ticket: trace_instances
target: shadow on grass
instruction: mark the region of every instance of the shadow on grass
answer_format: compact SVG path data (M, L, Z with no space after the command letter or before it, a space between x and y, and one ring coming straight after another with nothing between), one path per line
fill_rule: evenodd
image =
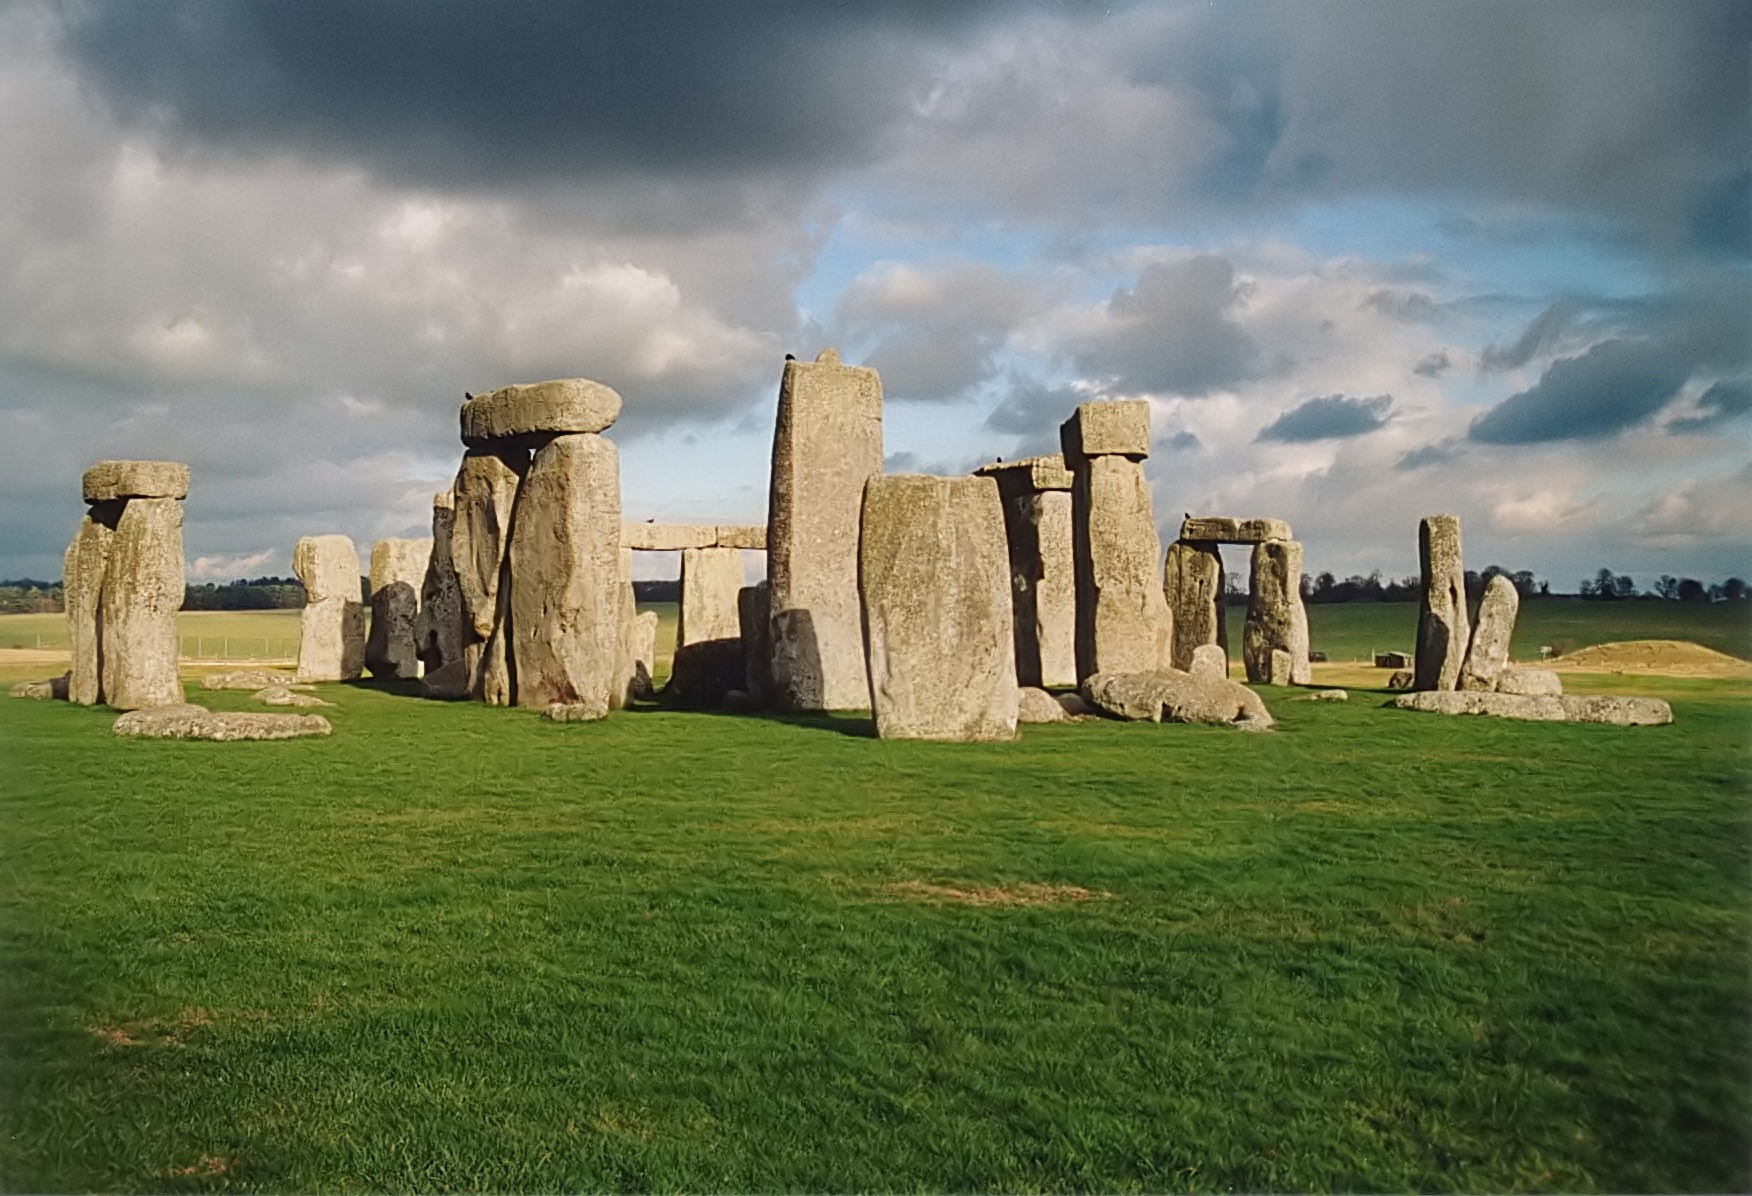
M764 721L835 733L855 738L876 738L875 724L872 717L830 712L785 712L755 709L738 710L677 702L660 696L654 699L643 699L620 711L634 714L677 713L699 715L729 719Z

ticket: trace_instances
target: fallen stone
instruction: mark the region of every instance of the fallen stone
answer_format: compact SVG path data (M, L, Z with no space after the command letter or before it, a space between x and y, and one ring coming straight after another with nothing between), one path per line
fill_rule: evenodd
M263 688L251 694L252 699L273 706L296 707L328 707L334 704L307 693L295 692L282 684Z
M1551 670L1513 667L1506 667L1497 675L1495 692L1516 695L1561 695L1564 689L1559 674Z
M1082 688L1084 699L1108 714L1124 720L1232 725L1242 729L1259 730L1271 728L1274 720L1258 695L1246 687L1226 679L1199 677L1175 670L1153 670L1128 674L1102 673L1087 679Z
M68 700L70 673L65 673L58 677L36 681L23 682L13 686L10 690L10 697L39 700Z
M558 434L597 434L612 426L622 407L621 395L608 386L581 377L507 386L494 391L469 397L460 410L461 439L467 447L478 448L509 440L544 441Z
M651 522L622 522L621 527L621 547L641 551L675 551L715 546L719 529L714 525L689 525Z
M103 588L117 522L121 514L121 502L97 503L83 519L63 558L63 604L70 637L71 667L69 678L69 700L80 705L93 705L102 701L102 644L100 619Z
M248 669L209 673L201 678L201 688L211 690L258 690L271 687L306 690L312 688L294 675L282 671L262 669Z
M88 504L135 498L184 499L188 493L190 476L189 466L180 462L162 461L106 460L87 468L82 480L83 497Z
M364 652L364 665L374 678L413 679L419 675L420 664L417 652L416 627L419 609L419 596L433 548L432 538L386 538L373 544L370 567L371 619Z
M1223 654L1225 676L1227 668L1227 643L1224 598L1224 570L1217 543L1208 541L1190 541L1182 539L1170 544L1165 554L1163 577L1164 597L1171 614L1174 630L1172 666L1183 671L1192 671L1195 651L1205 647L1217 647Z
M1393 703L1399 709L1453 715L1485 715L1522 720L1605 724L1618 726L1663 725L1673 722L1671 707L1663 700L1638 697L1506 694L1499 692L1461 691L1422 691L1399 696Z
M1492 577L1485 587L1479 603L1477 622L1472 631L1470 642L1458 679L1458 688L1463 690L1486 691L1495 690L1501 673L1506 666L1519 603L1518 593L1509 578L1499 574Z
M781 380L771 469L767 538L771 612L772 701L783 710L862 709L870 702L859 601L858 570L859 519L866 481L883 473L882 388L876 370L842 364L835 350L825 349L813 363L787 360Z
M1290 540L1268 540L1255 545L1252 552L1250 589L1242 645L1243 664L1249 683L1281 686L1309 684L1311 680L1307 619L1300 594L1303 552L1300 543Z
M879 737L955 741L1014 739L1018 698L1011 617L1009 559L998 487L990 478L898 474L871 478L865 489L859 544L858 586L866 634L870 701Z
M1270 540L1292 540L1291 526L1284 520L1272 518L1240 519L1224 517L1188 517L1184 519L1180 532L1180 539L1188 541L1204 541L1222 543L1258 543Z
M255 740L273 740L332 734L331 724L320 715L237 712L214 713L196 705L180 704L129 712L118 717L111 731L118 736L226 741Z
M1195 676L1219 679L1228 679L1228 659L1225 649L1219 643L1200 644L1191 654L1190 667L1186 670Z
M1319 691L1292 699L1298 701L1323 702L1343 702L1348 701L1348 691L1341 689L1328 689Z
M1061 446L1065 465L1075 471L1081 458L1105 455L1117 455L1140 461L1149 455L1150 445L1149 404L1143 400L1106 400L1082 403L1061 427Z
M573 703L551 703L543 709L542 718L554 722L583 722L596 721L606 718L609 712L607 704L603 702L575 702Z
M185 700L179 676L176 615L184 600L183 509L177 498L130 498L122 508L109 549L100 603L101 687L104 703L121 711L179 704Z
M1027 686L1019 687L1017 718L1018 724L1039 724L1070 721L1071 717L1055 697L1043 689Z
M1422 691L1451 691L1456 689L1463 660L1471 636L1465 591L1459 518L1449 515L1436 515L1421 519L1419 529L1421 588L1414 663L1414 689Z

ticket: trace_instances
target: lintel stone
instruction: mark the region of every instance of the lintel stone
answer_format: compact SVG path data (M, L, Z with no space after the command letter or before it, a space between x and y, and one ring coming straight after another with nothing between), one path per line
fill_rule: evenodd
M1013 490L1047 491L1052 490L1068 491L1072 488L1074 476L1066 466L1062 453L1023 458L1012 462L997 461L974 470L975 475L997 479L1002 492L1009 493Z
M190 470L187 464L169 461L104 460L85 470L82 481L84 502L93 503L132 498L186 498L189 488Z
M460 410L460 436L466 446L477 449L495 442L521 438L602 432L613 424L621 409L621 395L604 384L581 378L574 378L513 385L467 398Z
M1287 521L1272 518L1240 519L1221 517L1188 517L1183 522L1179 538L1183 540L1225 543L1260 543L1268 541L1294 539Z
M1087 402L1079 405L1072 417L1061 425L1061 442L1065 464L1074 466L1076 458L1115 455L1141 460L1148 457L1150 444L1150 406L1145 400L1110 400Z

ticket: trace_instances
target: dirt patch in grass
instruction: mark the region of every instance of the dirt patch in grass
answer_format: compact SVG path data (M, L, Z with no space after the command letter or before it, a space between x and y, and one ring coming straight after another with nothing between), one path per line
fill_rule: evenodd
M1637 673L1681 677L1725 677L1752 678L1752 663L1688 641L1666 640L1633 640L1592 645L1549 661L1549 667L1566 671L1612 673Z
M214 1179L236 1174L241 1168L241 1160L235 1157L211 1156L204 1156L196 1163L184 1166L170 1168L166 1173L168 1178L191 1178Z
M912 900L986 906L1034 906L1068 902L1111 899L1115 894L1105 891L1095 891L1077 886L1027 884L1012 886L961 887L910 881L889 887L890 891Z
M215 1020L208 1010L190 1007L169 1018L144 1019L113 1026L89 1026L90 1033L106 1046L124 1048L142 1045L179 1046L194 1030L213 1025Z

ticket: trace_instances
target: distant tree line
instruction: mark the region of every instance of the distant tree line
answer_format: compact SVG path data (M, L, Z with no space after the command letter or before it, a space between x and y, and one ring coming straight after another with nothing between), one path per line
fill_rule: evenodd
M189 611L222 611L300 609L305 605L305 589L295 578L262 577L254 579L217 583L211 582L186 586L182 609Z
M1631 575L1615 574L1609 569L1601 568L1592 579L1584 579L1579 586L1577 596L1585 600L1612 601L1642 598L1698 603L1723 601L1736 602L1752 599L1752 589L1745 580L1738 577L1729 577L1724 581L1707 585L1694 578L1677 578L1664 574L1647 590L1640 593Z
M0 613L50 613L62 610L62 586L60 581L49 582L26 578L0 582Z

